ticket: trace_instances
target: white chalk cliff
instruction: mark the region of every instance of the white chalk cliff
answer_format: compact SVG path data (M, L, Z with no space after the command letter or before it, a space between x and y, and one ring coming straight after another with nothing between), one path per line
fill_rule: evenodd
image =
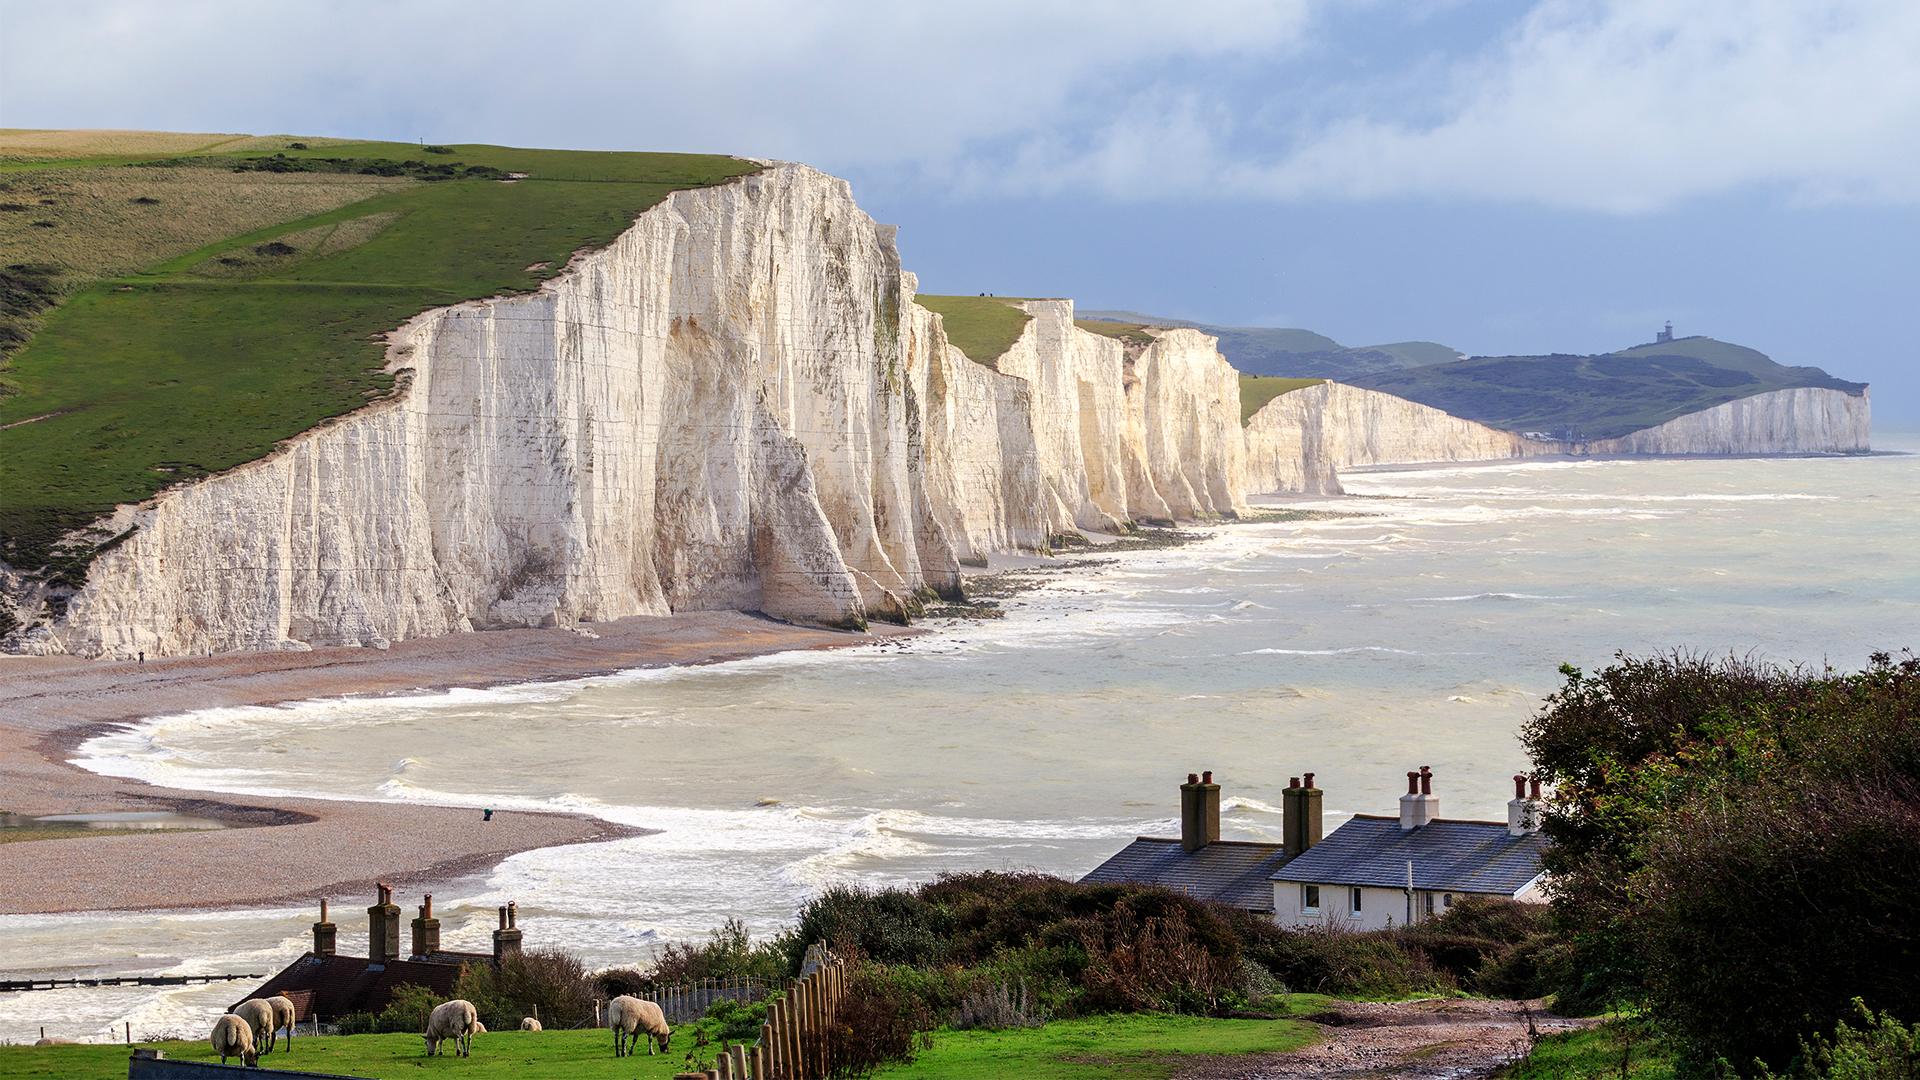
M1041 548L1068 528L1115 529L1134 519L1230 513L1245 500L1236 376L1203 334L1169 330L1141 352L1073 327L1070 301L1027 302L1032 320L994 372L948 345L938 316L912 303L915 279L901 270L892 227L877 224L854 204L846 183L800 165L780 164L725 186L674 193L605 249L582 257L539 292L426 312L393 335L388 357L403 386L393 397L293 439L268 457L117 511L107 528L137 531L97 560L62 618L28 636L25 649L115 656L364 644L493 627L556 626L692 609L736 608L822 625L859 626L868 618L905 619L924 595L956 589L959 566L1000 550Z
M1856 397L1839 390L1804 388L1775 391L1733 401L1615 439L1570 442L1530 439L1384 393L1328 382L1278 395L1250 418L1246 428L1248 491L1340 493L1339 471L1359 466L1480 461L1563 455L1631 455L1856 453L1870 450L1871 404L1866 392Z

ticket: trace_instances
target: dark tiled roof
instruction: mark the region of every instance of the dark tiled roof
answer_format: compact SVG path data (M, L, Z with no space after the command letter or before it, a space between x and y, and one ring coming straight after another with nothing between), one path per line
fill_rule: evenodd
M1271 876L1275 880L1344 886L1407 887L1407 861L1412 860L1414 887L1421 890L1513 895L1542 872L1541 854L1549 842L1541 835L1510 836L1504 823L1438 819L1418 829L1403 832L1396 817L1360 815L1347 822Z
M462 965L398 960L380 966L363 957L323 956L308 953L258 988L247 998L262 998L285 994L297 1003L301 1022L316 1016L330 1018L358 1013L378 1013L387 1006L395 989L404 983L427 987L442 996L450 996Z
M1151 884L1186 892L1199 898L1259 912L1273 912L1273 897L1270 876L1286 859L1281 843L1217 841L1191 854L1183 850L1180 840L1140 837L1079 880L1083 882L1127 882Z

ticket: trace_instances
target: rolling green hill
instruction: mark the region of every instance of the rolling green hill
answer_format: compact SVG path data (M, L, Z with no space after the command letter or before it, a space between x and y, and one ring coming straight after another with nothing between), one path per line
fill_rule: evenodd
M47 566L59 535L174 483L215 473L269 453L275 444L390 391L381 336L423 310L479 298L534 290L578 252L604 246L673 190L728 182L761 166L718 156L306 141L284 138L277 149L248 139L239 152L176 157L130 154L124 145L50 162L0 158L0 199L23 210L0 212L5 332L15 349L0 376L0 558L23 570ZM84 565L86 551L58 557Z
M1825 387L1859 395L1866 385L1833 378L1819 368L1781 366L1758 351L1702 337L1692 337L1600 355L1571 355L1483 357L1357 376L1342 381L1406 398L1458 416L1508 430L1552 432L1570 428L1573 438L1614 438L1740 398L1795 387Z
M1093 310L1080 312L1081 319L1122 322L1160 327L1184 327L1198 329L1219 338L1219 351L1236 369L1252 375L1349 381L1351 376L1451 361L1464 355L1447 346L1430 342L1406 342L1350 348L1315 332L1297 328L1227 327L1116 310Z

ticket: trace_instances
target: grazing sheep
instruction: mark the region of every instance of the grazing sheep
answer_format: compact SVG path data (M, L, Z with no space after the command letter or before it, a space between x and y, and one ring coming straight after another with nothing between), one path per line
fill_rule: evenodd
M623 995L613 999L607 1007L608 1026L614 1031L616 1057L630 1056L637 1047L639 1038L644 1034L648 1042L650 1055L669 1050L671 1031L657 1003Z
M473 1034L487 1033L488 1030L484 1023L476 1020L473 1031Z
M428 1057L439 1053L441 1041L449 1039L454 1041L458 1056L470 1057L472 1035L480 1028L476 1009L468 1000L456 999L437 1006L429 1016L425 1036Z
M250 999L240 1003L230 1012L246 1022L251 1026L253 1044L259 1053L271 1052L275 1019L273 1007L264 999ZM267 1050L258 1050L264 1044Z
M38 1046L65 1045L80 1045L74 1040L69 1038L56 1036L38 1038L33 1045Z
M287 1049L290 1051L296 1017L296 1007L290 999L284 996L278 995L263 1000L273 1009L273 1028L270 1034L266 1052L272 1052L280 1030L284 1029L287 1033Z
M538 1032L543 1030L540 1020L530 1017L526 1017L521 1021L520 1028L521 1031L530 1032Z
M253 1042L253 1029L248 1021L237 1015L230 1013L217 1017L210 1039L212 1047L224 1064L228 1056L238 1056L244 1066L253 1067L258 1062Z

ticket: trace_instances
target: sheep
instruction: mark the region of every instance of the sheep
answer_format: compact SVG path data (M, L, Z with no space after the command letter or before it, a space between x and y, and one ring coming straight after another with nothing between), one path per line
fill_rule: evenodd
M488 1029L484 1023L476 1020L474 1025L473 1034L487 1033Z
M49 1037L43 1036L32 1045L37 1046L68 1045L80 1045L74 1040L66 1037L54 1036Z
M647 1037L650 1055L669 1050L671 1031L657 1003L622 995L610 1001L607 1012L608 1024L615 1034L615 1057L631 1056L642 1033ZM657 1038L658 1050L654 1049Z
M479 1027L477 1011L470 1001L455 999L437 1006L430 1014L424 1036L428 1057L440 1052L440 1045L443 1040L454 1040L458 1056L470 1057L472 1036Z
M252 1041L256 1048L264 1043L267 1048L259 1053L270 1053L274 1039L275 1021L274 1007L265 1000L255 998L241 1002L231 1010L230 1014L238 1017L249 1024L252 1030Z
M267 1052L272 1052L280 1030L284 1029L287 1033L287 1048L290 1052L296 1017L296 1007L290 999L280 994L263 1000L273 1009L273 1029L269 1036Z
M520 1025L520 1030L524 1032L539 1032L543 1030L542 1024L538 1019L531 1017L524 1017Z
M213 1050L220 1055L222 1065L228 1056L238 1056L244 1066L253 1067L258 1062L253 1042L253 1028L246 1019L229 1012L217 1018L210 1039Z

